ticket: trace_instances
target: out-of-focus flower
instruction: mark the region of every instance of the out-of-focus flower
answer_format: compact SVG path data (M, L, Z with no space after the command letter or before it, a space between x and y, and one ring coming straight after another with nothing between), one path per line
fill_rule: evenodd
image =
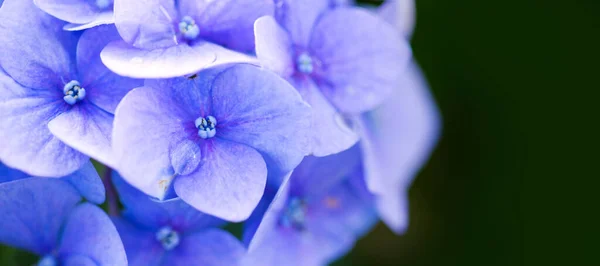
M286 82L271 72L246 64L240 64L209 69L189 77L164 80L148 80L145 87L137 88L127 94L117 109L113 137L113 146L120 159L118 170L129 183L148 194L160 199L167 198L172 182L175 193L189 204L201 211L231 221L241 221L246 219L260 200L267 179L267 167L284 173L293 169L309 151L310 109L295 90Z
M60 179L40 178L27 178L0 184L0 229L0 243L9 245L32 252L40 256L38 266L73 265L90 266L94 265L109 266L127 266L126 254L117 231L110 219L100 208L89 203L80 203L81 198L76 189L68 183Z
M99 204L103 203L105 199L105 188L97 172L91 162L88 162L84 164L82 168L69 175L60 178L58 179L63 180L70 184L77 189L82 196L92 203ZM29 178L39 178L37 177L33 177L19 170L10 168L0 162L0 183Z
M113 8L113 0L34 0L34 2L40 9L57 18L70 23L63 27L67 30L82 30L104 24L110 24L114 23Z
M207 266L230 265L236 265L245 253L245 248L235 237L218 227L222 226L225 222L214 217L201 213L178 198L167 202L156 202L140 191L129 185L117 175L113 175L113 180L125 208L121 216L113 219L123 241L130 266L165 265L202 265Z
M254 62L253 58L238 52L252 52L254 48L253 22L259 17L273 14L273 0L221 0L217 1L197 0L116 0L115 5L115 23L120 34L124 40L111 43L102 51L102 60L112 70L122 75L143 78L168 78L186 75L217 64L236 62Z
M348 252L354 245L355 241L368 231L378 219L372 204L372 196L366 189L362 175L359 149L356 147L338 154L325 157L306 157L283 184L262 216L261 209L256 212L248 222L250 232L245 232L245 241L249 243L248 257L244 259L244 265L324 265ZM269 200L268 194L264 199Z
M257 56L264 67L274 71L290 81L313 108L313 155L324 156L345 150L355 144L358 138L354 131L345 123L344 115L357 114L374 108L383 102L397 84L411 55L408 43L400 37L390 25L371 13L360 8L352 7L331 8L329 1L317 0L276 0L276 17L262 17L255 22L256 48Z
M3 141L0 151L0 158L6 165L23 171L31 175L44 177L65 176L79 169L88 161L90 156L111 166L114 158L110 149L113 114L115 108L122 96L130 89L140 85L141 81L121 77L109 71L100 61L99 52L106 43L118 36L115 30L109 26L98 27L81 34L61 30L64 23L42 12L29 1L12 0L5 3L0 10L0 35L11 38L0 38L0 45L4 51L0 59L0 65L4 72L0 71L0 137Z

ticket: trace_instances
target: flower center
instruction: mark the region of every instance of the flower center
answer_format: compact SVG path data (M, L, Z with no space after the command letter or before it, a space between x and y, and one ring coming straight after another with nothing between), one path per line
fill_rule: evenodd
M63 98L68 104L73 105L78 102L84 99L86 95L86 92L84 88L82 88L79 82L75 80L72 80L64 86L63 90L65 95Z
M214 116L207 116L206 118L204 117L199 117L199 118L195 120L195 125L198 130L198 134L201 138L206 139L214 137L216 133L216 129L217 121Z
M190 40L194 40L199 36L200 32L200 30L194 19L189 16L184 16L179 24L179 30L185 39Z
M299 198L294 197L289 200L286 208L284 209L279 221L280 225L286 228L293 228L297 230L302 230L305 228L306 212L306 208L307 206L305 201Z
M113 0L95 0L95 3L98 8L104 10L102 9L107 9L112 4Z
M58 264L54 256L50 255L46 255L40 259L37 264L37 266L58 266Z
M308 53L304 52L297 57L296 62L296 67L299 72L306 74L310 74L312 73L314 69L313 60L311 56Z
M171 250L176 247L177 247L180 241L179 234L170 227L168 226L164 226L157 231L156 235L156 239L160 242L165 250Z

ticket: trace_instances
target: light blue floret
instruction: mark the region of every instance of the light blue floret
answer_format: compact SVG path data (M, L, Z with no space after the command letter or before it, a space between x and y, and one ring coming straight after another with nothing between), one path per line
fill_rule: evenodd
M68 104L73 105L78 102L84 99L86 95L86 92L84 88L82 88L79 82L75 80L72 80L64 86L63 91L65 95L63 98Z
M160 228L158 232L156 234L156 239L160 242L165 250L171 250L176 247L177 247L180 241L180 239L179 234L170 227L169 226L165 226L165 227Z
M179 29L184 38L188 40L194 40L199 36L200 32L200 30L194 19L189 16L184 16L179 24Z
M313 61L312 57L306 53L301 53L297 58L296 62L298 71L299 71L305 74L310 74L314 71Z
M43 257L38 261L37 266L58 266L58 264L54 256L50 255L47 255Z
M211 116L207 116L206 118L202 117L199 117L199 118L195 120L195 125L197 129L198 127L198 134L201 138L206 139L214 137L216 134L216 129L217 121L215 117Z
M299 230L303 230L306 218L306 203L302 199L294 197L289 200L286 208L281 215L280 220L280 225L287 228L293 228Z

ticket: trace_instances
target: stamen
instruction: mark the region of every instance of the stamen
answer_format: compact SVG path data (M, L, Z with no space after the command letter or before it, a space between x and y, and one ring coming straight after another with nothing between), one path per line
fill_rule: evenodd
M38 261L37 266L58 266L57 260L51 255L47 255L43 257Z
M185 39L189 40L193 40L197 38L200 34L200 30L194 19L189 16L184 16L179 24L179 30Z
M278 223L282 226L286 228L292 228L298 230L304 230L305 226L306 214L306 202L299 198L294 197L294 198L289 199L288 204L286 208L283 212Z
M198 134L201 138L206 139L214 137L216 134L216 129L217 121L215 117L211 116L207 116L206 118L202 117L199 118L195 120L195 125L198 130Z
M313 72L314 68L313 64L313 60L311 56L305 52L300 54L297 58L296 63L297 70L302 73L306 74L310 74Z
M156 239L160 242L165 250L171 250L176 247L177 247L180 241L179 234L170 227L169 226L165 226L161 228L160 228L158 232L156 234Z
M63 98L68 104L73 105L78 102L84 99L86 95L86 92L84 88L82 88L79 82L75 80L72 80L64 86L63 91L65 95Z

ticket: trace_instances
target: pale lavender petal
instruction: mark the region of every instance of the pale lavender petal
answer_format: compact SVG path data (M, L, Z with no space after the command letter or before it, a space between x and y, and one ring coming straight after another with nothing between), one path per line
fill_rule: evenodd
M330 8L329 4L327 0L274 0L276 7L275 17L285 30L289 32L294 44L306 48L309 44L314 27L322 14Z
M89 158L81 153L66 145L50 133L47 124L56 116L66 110L68 105L64 102L62 93L58 90L37 90L25 88L0 72L0 139L4 140L0 150L0 158L4 164L23 171L33 176L51 177L64 176L72 173L81 167Z
M100 265L106 265L123 266L128 265L125 251L117 230L108 216L97 206L87 203L82 203L72 211L64 226L62 237L60 241L59 256L68 256L72 254L83 255L92 259Z
M138 48L149 49L164 48L173 46L178 43L175 26L178 23L179 15L173 0L117 0L114 5L115 24L122 38L129 44Z
M32 1L9 1L3 5L0 11L0 36L10 36L10 38L4 37L0 39L0 47L2 47L2 55L0 59L0 67L10 76L25 87L50 90L62 91L64 84L74 78L75 69L74 58L76 43L79 36L75 33L67 32L62 30L63 22L46 14L35 6Z
M191 265L214 266L225 266L238 265L240 260L245 254L245 250L241 243L233 236L224 230L216 229L209 229L203 231L183 236L179 245L165 256L164 261L166 265Z
M127 255L127 259L130 266L158 266L163 265L161 258L165 255L165 251L160 242L156 240L156 232L147 230L124 219L116 216L113 221L118 231Z
M256 150L244 145L219 139L205 142L203 163L195 173L187 176L179 176L175 181L174 185L176 193L186 202L202 212L230 221L237 222L247 219L259 202L266 184L267 174L266 166L262 157Z
M292 57L293 53L293 47L288 33L276 23L273 17L267 16L259 18L255 23L254 28L256 41L256 53L262 67L266 68L285 78L290 77L295 71Z
M61 226L69 214L81 198L75 189L69 184L58 179L38 178L28 178L0 184L0 225L0 243L6 244L33 252L40 255L44 255L50 252L57 246Z
M321 62L321 73L316 73L319 86L324 94L337 108L346 113L358 113L372 109L383 102L397 85L411 56L410 48L407 41L402 39L391 25L367 11L356 8L337 8L330 11L320 19L314 30L310 45L311 54Z
M217 130L217 137L245 144L258 150L265 156L267 161L274 163L269 167L275 167L286 173L293 169L311 149L309 136L310 130L310 108L301 98L300 94L288 83L271 72L248 65L236 65L224 71L215 78L212 90L213 112L219 123Z
M33 0L37 7L49 14L55 17L68 22L81 24L90 22L95 20L104 12L111 13L112 5L105 8L101 8L95 4L95 1L83 0Z
M416 19L415 0L387 0L379 7L378 12L381 17L385 20L393 25L399 32L401 36L411 37L415 27Z
M114 24L114 14L111 12L103 12L97 17L93 21L83 24L76 24L70 23L63 26L63 29L67 31L78 31L87 29L102 25L113 24Z

